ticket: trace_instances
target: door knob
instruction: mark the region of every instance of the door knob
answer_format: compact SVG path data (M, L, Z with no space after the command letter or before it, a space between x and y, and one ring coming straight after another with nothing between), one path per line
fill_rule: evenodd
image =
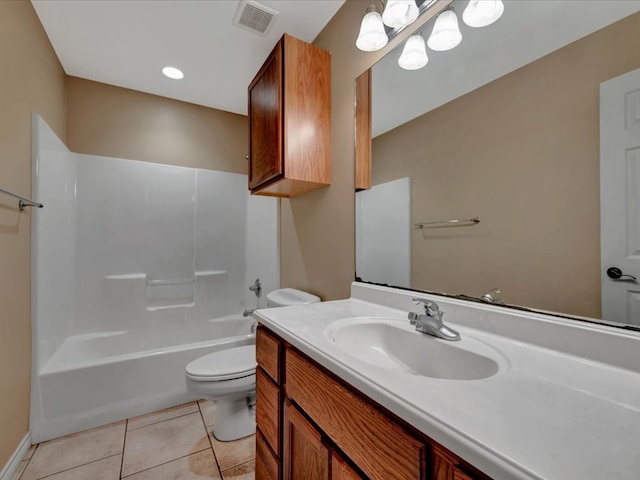
M622 270L616 267L611 267L609 268L608 268L606 273L609 278L617 280L620 279L627 279L635 281L638 279L636 277L631 275L623 274Z

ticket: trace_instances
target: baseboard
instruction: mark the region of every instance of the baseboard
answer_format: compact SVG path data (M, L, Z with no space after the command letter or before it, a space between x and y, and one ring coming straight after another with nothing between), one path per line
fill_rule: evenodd
M14 474L18 469L21 462L28 451L31 445L31 436L29 431L27 433L21 442L16 449L14 453L0 473L0 480L11 480Z

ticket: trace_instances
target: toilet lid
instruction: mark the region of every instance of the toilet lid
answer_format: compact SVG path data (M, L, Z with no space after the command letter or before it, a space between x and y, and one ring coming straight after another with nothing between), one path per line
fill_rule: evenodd
M255 349L255 345L248 345L226 349L203 356L189 363L186 367L186 375L193 380L200 381L218 381L244 377L255 373L256 364Z

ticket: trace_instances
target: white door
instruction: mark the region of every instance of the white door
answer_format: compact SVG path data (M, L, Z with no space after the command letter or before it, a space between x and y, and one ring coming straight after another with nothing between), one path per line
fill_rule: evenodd
M640 326L640 68L600 84L600 151L601 225L601 273L602 317L606 320ZM609 271L612 267L627 275L617 279L611 277L617 276L615 271Z

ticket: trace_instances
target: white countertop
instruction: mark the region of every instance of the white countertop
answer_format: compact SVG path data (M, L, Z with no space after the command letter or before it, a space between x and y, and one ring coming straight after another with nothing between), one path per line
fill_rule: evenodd
M464 348L465 341L488 344L500 359L500 369L495 375L481 380L446 380L417 375L401 374L360 361L335 345L324 332L332 322L351 317L379 317L397 319L398 326L412 331L407 319L407 311L355 298L350 299L302 306L258 310L253 314L259 321L313 359L401 418L496 480L507 479L586 480L640 479L640 372L554 349L467 326L473 321L455 322L460 311L486 317L496 310L504 317L523 316L465 302L434 297L445 313L443 321L461 333L460 347ZM567 324L576 329L575 338L595 334L615 336L615 349L632 347L640 351L640 335L599 327L582 326L568 320L546 319L541 315L532 314L533 319L545 324L546 334L553 333L553 323L566 330ZM417 294L372 286L365 296L381 292L398 297L397 303ZM367 286L359 285L356 291L367 290ZM576 345L568 345L567 350L572 352ZM612 348L606 341L602 348Z

